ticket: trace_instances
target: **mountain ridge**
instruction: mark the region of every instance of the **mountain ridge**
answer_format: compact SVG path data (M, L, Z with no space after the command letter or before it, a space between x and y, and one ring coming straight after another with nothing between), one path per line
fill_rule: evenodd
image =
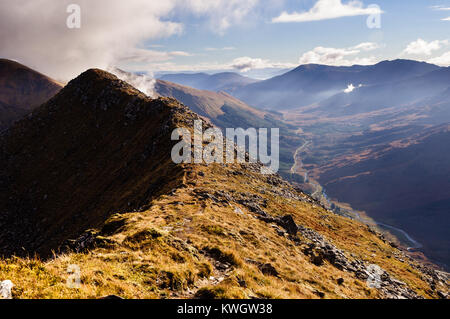
M15 240L3 238L9 234L0 235L3 243L19 242L19 246L48 254L49 248L56 249L55 242L63 240L60 236L74 235L87 224L97 224L108 212L108 207L125 208L131 200L120 199L122 204L117 203L118 198L110 197L114 190L107 186L117 178L124 178L125 184L128 178L124 176L136 174L133 167L128 167L129 156L141 156L136 152L117 152L129 143L134 147L138 147L143 157L153 151L143 140L134 145L127 134L131 134L129 123L137 122L143 124L141 117L154 113L156 122L162 116L166 118L167 124L171 122L180 106L170 99L152 100L137 90L104 71L93 69L84 73L67 85L63 90L28 117L20 121L1 136L2 157L3 167L1 173L2 197L2 207L7 208L6 220L23 219L17 227L18 231L14 236ZM66 197L63 190L91 183L97 184L95 191L86 187L76 198ZM98 189L103 189L105 193L100 196L111 200L101 202L107 206L100 209L100 215L88 214L97 204ZM80 222L74 222L71 229L57 229L67 223L67 214L71 218L81 218ZM101 167L114 166L113 157L122 164L111 171ZM114 136L125 145L109 144L108 140ZM30 241L32 234L39 234L39 229L46 229L41 237ZM157 160L168 163L167 167L162 166L158 169L171 169L170 158ZM86 162L82 159L88 154L90 166L86 172L83 168ZM17 244L2 250L18 253ZM49 206L47 199L54 196L61 199ZM148 184L158 188L162 182L157 179ZM29 143L38 135L42 141L38 144ZM31 193L27 198L21 197L27 187ZM148 130L140 133L144 135L160 134ZM59 238L53 243L48 241L49 236ZM152 180L151 176L142 176L142 181ZM108 125L108 131L103 134L102 125ZM147 163L147 168L150 172L155 164ZM143 185L129 186L140 190ZM106 118L101 114L105 113L114 118ZM51 178L43 178L49 171ZM43 149L53 149L49 152L42 152ZM145 197L145 192L141 190L134 193L142 193ZM172 175L177 176L177 171L173 170ZM89 133L95 131L94 138ZM53 219L51 227L49 215ZM118 122L111 122L115 117ZM87 141L94 144L94 149ZM95 167L99 168L95 171L91 171ZM47 179L47 183L41 182Z
M348 85L352 84L356 86L360 84L365 85L376 85L382 80L390 82L400 81L406 78L422 75L439 69L438 66L422 62L411 60L394 60L392 61L383 61L374 65L366 66L357 65L351 66L331 66L314 64L302 65L282 75L263 81L241 87L233 93L236 97L249 104L259 108L266 109L264 108L283 110L304 107L328 98L346 89Z
M170 160L171 130L179 126L192 129L192 122L200 117L172 98L152 99L107 72L90 69L71 82L53 98L34 111L32 115L18 122L0 136L0 202L1 208L0 225L8 231L0 233L0 249L7 258L0 259L0 277L6 277L14 283L13 297L30 298L96 298L112 294L130 298L438 298L448 293L447 274L418 264L378 232L356 221L336 215L276 175L261 175L259 164L175 164ZM79 289L71 289L65 285L68 265L78 265L83 272ZM371 287L367 283L373 269L380 269L379 286ZM40 260L26 257L34 253L52 258Z

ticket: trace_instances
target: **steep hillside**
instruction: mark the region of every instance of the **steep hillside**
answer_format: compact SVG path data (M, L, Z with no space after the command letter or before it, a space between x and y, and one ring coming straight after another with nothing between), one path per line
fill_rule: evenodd
M2 209L2 225L8 224L9 231L0 233L0 244L3 254L20 253L21 248L46 255L64 240L102 222L112 212L139 207L161 188L176 184L181 170L172 164L166 139L170 140L170 134L178 104L170 100L151 100L135 89L103 71L91 70L81 75L53 98L30 115L16 124L1 137L1 158L0 181L1 189L0 202Z
M4 59L0 59L0 130L5 128L31 110L46 101L54 95L61 89L62 85L51 79L31 69L16 62Z
M235 126L239 124L247 126L258 120L263 124L269 124L265 120L265 116L270 113L262 111L253 108L225 92L214 92L206 90L199 90L194 88L166 81L158 80L155 85L155 90L158 95L175 98L182 102L199 115L207 117L224 127L231 125L233 121L232 117L234 114L242 117L234 120L242 123L234 123Z
M392 61L384 61L371 66L364 66L338 67L312 64L299 66L295 69L284 74L267 80L244 86L234 91L233 95L245 102L258 108L277 110L284 110L302 107L319 102L342 92L351 84L356 87L360 85L375 85L394 82L399 82L409 78L414 78L439 69L438 66L421 62L406 60L396 60Z
M163 75L160 79L162 80L171 82L201 90L216 91L222 91L230 93L243 86L258 82L258 80L243 76L237 73L231 72L223 72L210 75L205 73L183 74L183 73Z
M377 232L356 221L333 214L276 175L261 175L259 164L174 164L170 158L172 128L181 127L191 129L197 116L175 100L166 98L151 99L110 74L99 70L89 70L71 82L59 93L30 116L16 124L1 137L0 204L0 252L5 258L0 260L0 280L10 280L14 283L13 294L14 298L95 298L113 294L129 298L389 298L445 297L448 293L448 274L418 265ZM80 268L80 286L76 288L66 286L68 266ZM53 258L44 260L13 257L11 255L52 256L54 250Z
M200 90L161 80L157 80L155 87L155 91L161 96L163 96L175 98L187 106L196 113L209 119L215 125L224 130L227 128L236 128L240 127L246 129L250 127L255 128L280 128L280 157L281 173L286 177L289 173L291 168L294 163L293 156L296 148L299 147L302 141L296 133L295 127L287 124L281 119L282 117L280 113L259 110L252 107L224 92L215 92L204 90Z

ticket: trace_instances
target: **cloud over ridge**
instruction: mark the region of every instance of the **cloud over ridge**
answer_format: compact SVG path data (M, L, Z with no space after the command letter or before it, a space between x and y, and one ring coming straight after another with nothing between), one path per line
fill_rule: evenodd
M68 29L66 22L68 16L67 7L74 0L42 0L38 1L17 0L13 1L0 1L0 56L17 60L60 80L67 80L76 76L88 68L94 67L103 68L125 61L130 65L141 63L162 62L178 57L190 56L190 53L182 51L159 51L144 45L150 41L183 33L184 25L176 19L171 19L175 14L200 16L211 32L222 32L232 25L239 23L260 0L241 1L235 0L171 0L159 1L137 0L118 1L102 0L77 0L76 2L81 8L81 29Z
M362 65L367 65L375 63L376 59L373 57L357 57L358 54L374 50L379 48L378 44L371 42L364 42L351 47L345 48L317 47L310 51L304 53L299 59L299 64L318 64L338 66L349 66L357 64Z
M408 45L404 51L403 50L403 54L410 55L431 55L433 51L436 51L449 44L449 40L436 40L428 42L420 38L417 39L417 40L410 43Z

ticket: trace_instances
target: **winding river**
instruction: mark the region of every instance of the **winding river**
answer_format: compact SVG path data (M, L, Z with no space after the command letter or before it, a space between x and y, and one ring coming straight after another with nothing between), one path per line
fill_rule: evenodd
M358 212L352 210L348 213L350 213L354 219L368 225L375 225L383 229L390 230L393 235L397 237L396 233L401 235L404 239L403 241L408 245L407 250L411 251L422 248L423 245L410 236L407 232L399 228L380 222L362 217ZM303 164L298 155L312 142L307 140L301 147L297 149L294 155L294 164L291 169L291 173L295 174L297 170L303 168ZM319 183L314 181L308 182L315 187L315 191L310 195L314 198L318 198L317 195L321 193L329 205L331 205L331 203L323 188ZM307 171L304 175L307 176Z

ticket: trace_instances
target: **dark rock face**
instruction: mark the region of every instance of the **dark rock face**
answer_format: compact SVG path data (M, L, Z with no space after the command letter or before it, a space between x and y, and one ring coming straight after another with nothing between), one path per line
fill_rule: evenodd
M438 291L437 293L440 298L443 299L448 299L449 297L449 295L448 294L441 291Z
M302 236L306 238L310 241L304 250L305 255L307 255L311 257L313 263L317 265L322 265L324 261L328 261L332 265L341 270L354 270L354 267L350 263L343 251L340 250L330 243L325 240L321 235L310 229L306 228L300 225L298 228Z
M296 235L298 230L298 228L292 216L291 215L287 215L282 217L277 220L277 224L284 228L287 232L288 234L292 235Z

